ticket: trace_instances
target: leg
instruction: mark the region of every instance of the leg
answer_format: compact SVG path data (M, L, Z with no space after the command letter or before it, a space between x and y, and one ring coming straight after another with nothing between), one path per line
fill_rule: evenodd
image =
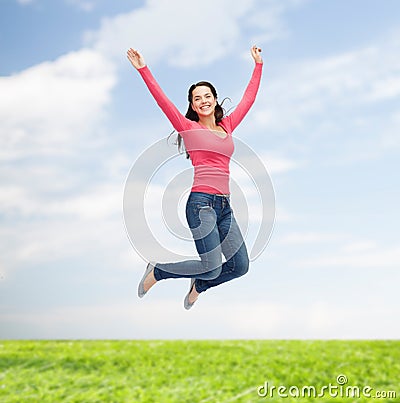
M191 194L188 200L186 208L186 216L189 227L191 231L200 260L190 260L174 263L157 263L153 273L156 280L171 278L196 278L208 280L218 277L222 270L222 262L221 253L220 236L217 224L217 216L213 208L212 203L213 197L205 194Z
M229 206L230 211L223 215L218 225L220 236L221 246L222 252L227 260L222 266L222 272L217 278L211 279L200 279L196 280L196 288L198 292L202 292L210 288L239 277L247 273L249 266L249 260L246 246L243 239L240 229L235 219L232 211Z

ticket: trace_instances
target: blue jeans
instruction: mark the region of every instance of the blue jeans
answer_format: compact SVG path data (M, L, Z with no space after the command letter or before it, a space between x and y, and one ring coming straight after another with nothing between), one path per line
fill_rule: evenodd
M190 260L174 263L156 263L154 271L154 275L157 280L172 278L196 278L195 287L198 292L203 292L210 288L244 275L249 269L249 260L247 250L241 233L232 211L230 204L229 196L222 196L199 192L191 192L186 205L186 216L189 227L192 233L200 260ZM222 262L222 253L227 261Z

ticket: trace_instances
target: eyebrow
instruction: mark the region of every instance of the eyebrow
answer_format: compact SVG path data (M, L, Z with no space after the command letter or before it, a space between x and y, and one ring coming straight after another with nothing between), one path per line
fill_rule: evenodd
M206 93L202 95L211 95L213 94L210 92L206 92ZM201 95L196 95L192 98L194 99L201 96Z

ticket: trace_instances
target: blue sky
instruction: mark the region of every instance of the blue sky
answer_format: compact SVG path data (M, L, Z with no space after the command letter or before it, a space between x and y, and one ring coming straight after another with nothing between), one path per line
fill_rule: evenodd
M400 278L399 203L400 101L400 4L396 1L249 0L245 2L223 0L177 1L2 0L0 20L0 338L396 338L400 337L398 287ZM171 132L170 125L125 57L128 46L139 48L166 93L184 113L186 106L186 92L191 83L205 79L216 85L220 98L230 97L235 107L251 75L252 65L249 49L254 42L263 48L264 70L258 101L234 135L258 153L272 177L276 199L276 220L272 237L263 254L252 263L247 276L206 292L189 313L182 308L189 281L167 281L159 284L141 301L135 291L146 264L131 246L124 230L122 203L125 180L134 162L144 151ZM146 213L156 216L168 177L174 169L189 169L189 162L179 157L154 184ZM257 224L257 205L244 183L252 226ZM179 249L185 246L161 229L158 235L163 242ZM153 260L162 254L155 249Z

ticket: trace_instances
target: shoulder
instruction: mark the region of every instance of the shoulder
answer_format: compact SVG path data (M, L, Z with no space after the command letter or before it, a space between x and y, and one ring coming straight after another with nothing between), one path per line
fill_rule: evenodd
M185 135L189 134L191 130L194 130L202 128L200 124L198 122L190 120L185 117L184 124L180 131L179 129L179 134L183 137L185 137Z
M228 134L228 135L232 134L233 128L232 129L231 119L230 115L226 115L220 122L219 125L223 127L224 129Z

